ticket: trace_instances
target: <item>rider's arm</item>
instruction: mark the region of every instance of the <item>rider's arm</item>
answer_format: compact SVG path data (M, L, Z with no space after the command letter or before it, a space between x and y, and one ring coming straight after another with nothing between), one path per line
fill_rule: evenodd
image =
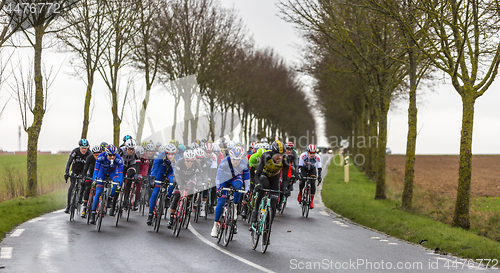
M67 174L69 173L69 169L70 167L73 162L74 158L76 155L76 149L74 149L71 153L68 159L66 166L65 173Z
M96 160L94 167L94 170L92 179L94 182L99 172L101 166L101 162L103 158L100 155Z
M247 193L250 189L250 178L249 169L247 168L245 169L244 169L242 174L242 178L244 182L245 188L244 188Z
M117 171L118 175L116 179L113 179L114 182L116 182L120 183L120 187L121 186L123 179L123 160L118 154L115 159L115 164L117 164Z
M263 154L261 157L261 159L256 169L256 172L254 177L255 183L256 184L260 184L260 176L261 176L265 165L267 161L266 156L266 154Z

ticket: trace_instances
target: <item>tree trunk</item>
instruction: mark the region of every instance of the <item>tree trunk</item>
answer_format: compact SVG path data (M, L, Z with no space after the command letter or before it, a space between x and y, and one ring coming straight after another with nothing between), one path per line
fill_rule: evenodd
M452 226L459 227L466 229L470 228L469 216L471 181L472 155L472 135L473 129L474 107L475 100L474 95L475 90L470 86L464 85L462 92L463 113L462 120L462 125L460 145L459 179L458 184L457 196L453 221Z
M209 131L210 139L213 141L215 141L215 126L214 122L215 114L215 102L213 98L214 97L210 97L209 104L210 109L209 118L210 116L209 125Z
M410 47L409 55L410 71L410 99L408 111L408 131L407 138L406 161L405 166L404 187L402 197L402 208L405 210L411 210L412 205L414 174L415 153L416 149L417 125L417 117L416 94L416 69L417 71L415 57L412 51L412 47Z
M191 102L192 94L188 91L184 91L184 93L182 97L184 102L184 123L183 140L185 144L192 143L188 141L189 133L189 123L194 121L193 120L193 115L191 109Z
M231 108L231 119L230 128L230 132L229 136L231 140L234 140L234 105L232 105Z
M379 123L378 146L377 162L376 187L375 199L386 199L385 190L386 162L386 152L385 154L387 139L387 116L389 107L389 103L388 99L383 99L381 102L380 116Z
M86 93L85 97L84 112L83 124L81 136L82 140L87 138L88 130L90 119L90 107L92 95L92 91L94 82L94 77L93 73L90 73L89 75Z
M176 97L175 98L174 110L173 127L172 125L171 139L175 139L175 133L177 122L177 111L180 100L180 97L178 96Z
M45 100L43 86L43 80L41 68L42 43L44 32L44 28L43 24L34 27L35 31L34 60L35 92L35 105L33 111L33 123L27 130L28 136L27 159L27 185L25 193L26 198L27 197L37 196L37 155L38 141L45 112L44 105Z
M199 112L201 100L201 93L195 93L197 98L196 110L194 119L191 122L191 132L192 141L196 140L197 138L197 128L199 116Z
M149 101L150 96L151 86L148 82L148 78L146 78L146 92L142 105L140 112L139 122L137 132L137 143L140 144L142 140L142 135L144 127L146 112Z

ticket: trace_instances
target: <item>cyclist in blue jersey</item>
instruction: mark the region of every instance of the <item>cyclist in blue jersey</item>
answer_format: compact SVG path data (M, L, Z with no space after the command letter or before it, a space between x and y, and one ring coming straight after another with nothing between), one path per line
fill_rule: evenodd
M176 148L174 144L169 144L164 152L160 153L154 161L151 172L151 178L154 182L154 186L149 203L149 213L147 221L147 225L152 225L153 213L156 202L159 192L161 188L161 183L164 178L168 179L170 183L174 183L174 172L173 167L175 163ZM167 196L170 197L173 189L173 187L169 186L168 192Z
M104 189L104 183L96 180L105 180L108 175L114 182L119 183L118 192L121 187L123 179L123 161L121 157L117 154L117 148L112 144L106 145L105 151L98 156L95 164L93 176L93 180L96 185L96 193L93 201L91 218L89 223L95 224L95 219L96 211L99 201L100 196ZM117 188L115 184L111 191L111 196L118 196L118 194L114 194ZM113 203L116 203L116 198L113 198Z
M217 172L216 182L216 186L218 190L218 202L215 211L214 225L210 235L213 237L217 237L219 220L226 201L226 197L227 191L220 189L230 187L231 185L238 190L242 189L244 183L246 192L248 194L250 187L250 180L248 167L248 163L244 160L244 151L242 147L236 147L228 151L230 155L222 160ZM240 192L234 192L234 203L235 203L233 215L237 216L236 209L240 199ZM235 235L237 232L237 227L235 222L234 231Z

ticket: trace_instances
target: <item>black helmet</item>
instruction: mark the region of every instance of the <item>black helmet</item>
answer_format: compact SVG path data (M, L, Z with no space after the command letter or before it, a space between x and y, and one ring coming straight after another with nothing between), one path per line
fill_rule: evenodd
M86 147L88 148L89 146L89 142L85 139L81 139L80 141L79 139L78 145L81 147Z
M279 153L280 154L284 153L285 149L285 147L281 141L279 140L275 140L271 145L271 149L273 154Z
M129 139L131 139L133 138L129 135L125 135L123 138L123 142L125 142Z
M101 146L102 151L104 151L106 147L106 146L109 144L105 142L101 142L100 146Z

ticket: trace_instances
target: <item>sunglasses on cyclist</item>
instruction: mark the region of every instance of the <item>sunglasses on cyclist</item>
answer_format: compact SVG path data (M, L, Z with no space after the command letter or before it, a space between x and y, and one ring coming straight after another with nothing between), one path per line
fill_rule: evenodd
M196 160L194 159L186 159L186 162L193 162Z

